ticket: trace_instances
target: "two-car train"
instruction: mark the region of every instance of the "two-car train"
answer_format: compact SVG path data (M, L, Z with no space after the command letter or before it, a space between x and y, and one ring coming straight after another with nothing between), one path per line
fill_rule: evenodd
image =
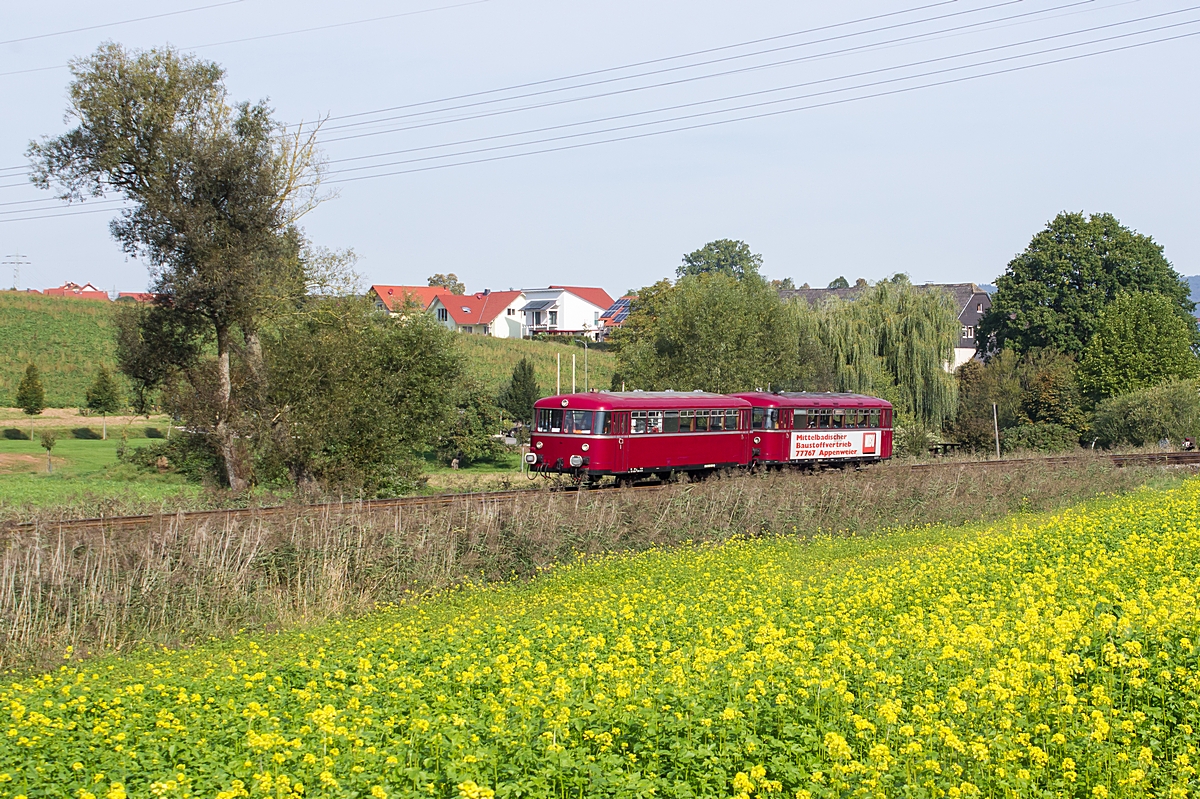
M545 474L566 474L580 482L595 483L607 475L622 483L650 475L665 479L678 472L702 476L720 470L863 463L890 458L892 449L892 405L886 401L870 396L835 393L785 393L753 392L726 395L701 392L595 392L551 396L535 402L535 419L526 461L532 471Z

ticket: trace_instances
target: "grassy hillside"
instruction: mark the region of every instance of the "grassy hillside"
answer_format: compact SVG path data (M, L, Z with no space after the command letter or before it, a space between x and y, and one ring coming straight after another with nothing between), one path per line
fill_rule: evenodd
M0 407L14 404L16 389L28 363L34 362L40 370L49 407L81 407L85 401L85 393L100 362L115 368L114 305L97 301L0 291ZM497 394L522 356L532 359L539 385L546 395L554 391L556 356L562 355L562 391L570 391L572 353L576 355L577 390L584 390L584 349L554 342L498 339L464 334L459 338L469 372L487 391ZM608 389L615 366L615 355L591 349L588 354L588 386Z
M112 304L92 300L0 291L0 405L13 406L18 385L28 363L35 363L39 369L49 407L78 407L85 402L85 393L101 362L115 369L114 317Z
M496 338L464 334L460 337L462 350L467 358L468 370L488 391L496 394L511 377L512 370L522 357L529 357L533 363L538 384L544 395L552 394L555 388L557 356L562 356L562 390L569 393L571 385L571 355L576 357L576 389L581 392L585 389L584 360L584 348L554 342ZM592 388L609 389L616 366L616 359L613 353L589 349L587 356L588 366L588 386Z

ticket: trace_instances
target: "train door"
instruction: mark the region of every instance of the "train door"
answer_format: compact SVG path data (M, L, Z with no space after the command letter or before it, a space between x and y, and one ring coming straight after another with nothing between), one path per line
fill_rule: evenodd
M630 416L630 411L614 411L612 415L612 421L611 434L615 436L617 444L612 468L615 473L623 473L628 471L630 440L629 442Z

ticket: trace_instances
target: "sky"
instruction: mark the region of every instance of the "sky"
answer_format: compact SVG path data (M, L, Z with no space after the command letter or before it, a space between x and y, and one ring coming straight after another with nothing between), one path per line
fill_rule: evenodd
M564 284L604 286L613 295L673 275L683 255L721 237L743 240L764 257L764 274L821 287L840 275L875 281L903 271L915 282L992 282L1035 233L1060 211L1108 212L1159 242L1180 274L1200 274L1200 225L1196 225L1200 159L1200 5L1162 0L900 0L836 3L696 0L587 3L534 0L343 0L339 3L269 0L137 0L99 2L0 5L0 208L0 262L21 261L18 288L90 281L105 290L144 291L149 279L145 263L126 256L107 231L116 206L64 205L26 183L24 150L31 140L67 131L68 60L90 54L105 40L137 49L169 45L223 65L232 100L268 100L282 124L322 122L318 137L327 162L326 187L337 193L301 221L314 245L354 251L364 283L422 284L434 273L456 273L470 291ZM0 286L13 282L13 264L0 265Z

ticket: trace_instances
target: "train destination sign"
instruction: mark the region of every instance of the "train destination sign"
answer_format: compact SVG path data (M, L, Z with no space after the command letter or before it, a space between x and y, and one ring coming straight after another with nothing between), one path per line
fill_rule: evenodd
M878 455L878 430L806 430L792 432L791 437L790 460L809 459L851 458Z

